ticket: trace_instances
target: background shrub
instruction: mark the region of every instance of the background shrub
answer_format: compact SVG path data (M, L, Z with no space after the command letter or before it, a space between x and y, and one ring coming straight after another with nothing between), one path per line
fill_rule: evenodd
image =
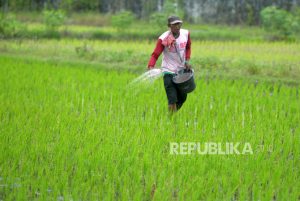
M112 17L112 22L111 22L113 27L119 30L125 30L130 27L132 23L133 23L135 18L133 14L131 12L127 11L123 11L113 16Z
M65 13L61 10L45 10L44 9L43 14L44 23L46 27L46 31L49 32L58 32L59 27L63 25L65 20Z
M5 14L7 15L2 14L1 16L0 14L0 37L13 37L17 36L21 34L21 32L26 30L26 26L17 20L15 16L11 14Z
M268 31L273 36L278 38L279 39L293 39L295 35L297 35L300 28L299 19L299 15L296 11L296 13L291 13L285 10L279 9L273 6L263 9L261 12L262 25L266 31Z
M178 5L168 0L169 1L166 1L161 12L157 12L153 13L150 17L150 23L156 26L157 28L161 30L165 30L167 27L167 18L172 15L176 15L183 19L184 12L180 9L179 10Z

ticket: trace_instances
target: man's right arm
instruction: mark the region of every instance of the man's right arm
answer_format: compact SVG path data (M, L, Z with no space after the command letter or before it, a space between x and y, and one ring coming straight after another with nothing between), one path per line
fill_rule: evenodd
M150 69L154 68L155 65L157 60L163 51L164 50L164 46L163 46L161 38L160 40L159 38L156 44L156 46L154 50L148 63L148 69Z

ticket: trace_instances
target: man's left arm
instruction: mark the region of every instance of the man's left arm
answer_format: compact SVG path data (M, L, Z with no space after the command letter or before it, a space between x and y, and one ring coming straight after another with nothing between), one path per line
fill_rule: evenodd
M185 62L185 66L188 70L189 68L190 70L191 66L189 62L191 54L191 46L190 31L188 34L188 38L186 47Z

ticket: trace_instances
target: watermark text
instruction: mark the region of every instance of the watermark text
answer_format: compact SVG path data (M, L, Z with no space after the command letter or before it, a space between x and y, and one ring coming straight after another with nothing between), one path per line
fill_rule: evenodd
M230 142L223 143L217 142L170 142L170 154L173 155L190 155L194 154L203 155L242 155L253 154L253 151L250 143Z

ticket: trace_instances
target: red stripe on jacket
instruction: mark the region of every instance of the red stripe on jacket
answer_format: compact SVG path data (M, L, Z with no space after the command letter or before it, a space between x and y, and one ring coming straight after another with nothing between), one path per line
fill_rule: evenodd
M160 39L158 39L156 45L155 49L154 50L148 63L148 68L156 66L155 65L157 60L163 51L165 47L164 46L163 44L162 46L162 40ZM186 48L186 52L185 56L186 60L189 60L191 55L191 44L190 33L188 33L188 38Z

